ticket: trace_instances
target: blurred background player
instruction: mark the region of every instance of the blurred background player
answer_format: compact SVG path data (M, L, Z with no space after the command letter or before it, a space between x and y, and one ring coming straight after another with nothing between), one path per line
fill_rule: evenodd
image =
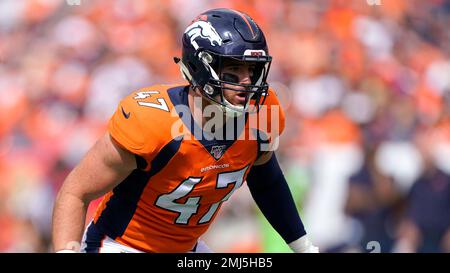
M82 242L81 252L211 252L200 239L210 226L222 204L246 181L252 195L263 214L294 252L319 252L309 240L286 181L273 153L279 135L284 129L284 114L274 93L266 82L271 60L264 35L255 22L247 15L233 9L215 9L203 13L194 19L184 32L182 58L175 58L185 79L189 81L190 85L159 85L141 89L123 99L109 123L107 134L100 139L67 177L56 199L53 220L53 240L55 251L62 252L75 250L67 246L74 242ZM88 203L105 194L94 218L81 239ZM178 123L182 124L182 132L174 130ZM264 117L262 108L271 115ZM208 126L213 121L214 126Z

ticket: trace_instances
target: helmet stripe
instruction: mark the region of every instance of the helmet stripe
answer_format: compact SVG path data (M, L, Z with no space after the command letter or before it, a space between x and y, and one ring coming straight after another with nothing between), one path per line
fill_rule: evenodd
M245 15L238 11L234 10L231 11L233 11L239 15L245 22L249 28L252 34L253 38L257 37L256 36L256 34L255 34L251 25L245 16Z

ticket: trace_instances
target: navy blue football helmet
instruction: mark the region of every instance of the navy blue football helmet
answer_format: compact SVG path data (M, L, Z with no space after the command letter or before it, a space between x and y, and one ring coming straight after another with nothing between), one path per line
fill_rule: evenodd
M247 111L258 111L260 105L264 103L266 93L268 89L267 78L272 58L269 54L264 34L252 18L245 14L231 9L214 9L205 12L196 17L186 29L182 37L182 59L174 58L179 65L184 78L188 80L193 88L198 87L205 98L220 105L225 112L243 113ZM241 84L229 77L220 77L223 66L227 59L249 63L254 69L251 78L251 84ZM248 92L249 94L246 98L245 106L236 106L227 101L222 92L226 89L239 92ZM244 86L237 89L224 87L224 83L231 87Z

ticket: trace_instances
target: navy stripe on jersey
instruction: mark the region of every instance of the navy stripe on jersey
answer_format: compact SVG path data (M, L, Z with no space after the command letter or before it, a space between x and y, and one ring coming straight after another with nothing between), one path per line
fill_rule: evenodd
M225 128L222 139L216 139L212 134L205 131L195 121L191 112L189 116L186 116L176 108L175 108L178 112L179 116L191 133L202 145L211 155L214 146L222 146L222 156L228 148L233 145L236 140L241 134L245 127L245 125L248 119L248 113L239 117L235 117L232 124L233 126L233 130L229 130L234 136L227 136L226 126ZM168 94L174 106L183 105L189 107L188 98L189 86L178 86L169 89ZM221 159L219 158L213 157L217 160Z
M84 250L87 253L98 253L100 249L102 246L102 241L105 239L106 235L99 230L95 225L94 223L91 223L88 228L86 233L86 237L85 240L86 246Z
M147 168L148 164L146 160L142 157L138 155L135 155L136 162L137 168L138 169L145 170Z
M107 201L106 207L96 222L96 226L103 231L110 237L114 239L120 236L124 233L134 214L141 196L150 178L156 174L164 168L173 156L177 153L182 141L182 136L174 139L163 147L159 153L151 163L151 169L147 172L137 169L132 172L126 179L113 189L113 194L108 202Z

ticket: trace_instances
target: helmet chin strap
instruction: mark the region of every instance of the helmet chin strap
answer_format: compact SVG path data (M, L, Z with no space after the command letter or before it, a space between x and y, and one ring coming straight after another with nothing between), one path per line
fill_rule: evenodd
M206 99L214 106L221 110L226 117L229 118L238 117L244 114L245 113L245 109L247 109L249 102L250 104L250 98L248 101L245 107L243 106L237 106L231 103L224 97L224 104L226 105L222 105L213 100L208 98L209 97L203 97Z
M237 116L241 116L245 111L250 101L249 99L247 103L245 106L240 106L234 105L231 103L224 97L223 99L226 106L227 107L222 106L222 108L226 116L232 117Z

